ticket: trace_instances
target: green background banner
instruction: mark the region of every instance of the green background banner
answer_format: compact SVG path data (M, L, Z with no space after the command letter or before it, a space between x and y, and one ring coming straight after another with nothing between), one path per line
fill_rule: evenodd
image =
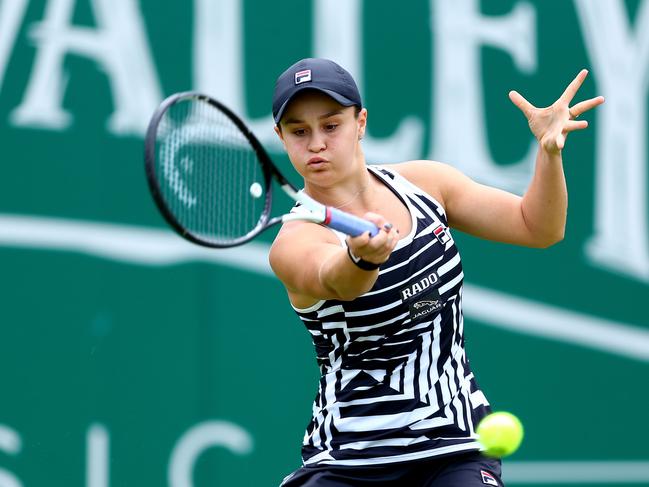
M369 112L369 132L363 144L372 164L426 157L451 163L479 181L522 194L531 176L535 145L524 119L506 96L514 88L538 106L552 103L582 66L591 70L578 98L605 95L608 102L588 117L590 130L570 136L564 156L570 199L566 240L546 250L518 248L453 233L464 258L467 349L478 379L494 408L514 411L525 424L527 437L518 453L504 462L508 485L649 485L649 457L647 412L649 360L649 243L647 185L647 90L649 63L649 1L634 0L437 0L409 2L407 8L385 0L242 1L64 0L0 0L0 135L2 158L0 185L0 298L2 322L0 329L0 487L275 485L300 464L300 445L316 390L318 373L310 339L291 310L281 284L271 275L266 258L272 232L241 248L215 252L190 245L168 230L149 196L143 172L143 135L151 113L166 94L191 89L207 92L242 115L286 172L291 167L272 133L270 102L275 78L287 65L304 56L331 56L356 76Z

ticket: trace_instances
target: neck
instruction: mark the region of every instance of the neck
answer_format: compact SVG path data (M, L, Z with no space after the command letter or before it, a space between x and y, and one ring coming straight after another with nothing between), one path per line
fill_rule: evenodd
M356 201L368 188L370 184L369 178L362 187L357 191L346 201L340 204L336 205L334 205L334 208L340 209L348 206Z
M356 207L363 206L373 191L372 186L372 176L364 165L363 170L357 176L346 178L345 181L330 187L324 187L316 186L307 183L305 186L305 192L318 201L328 206L340 209L349 209Z

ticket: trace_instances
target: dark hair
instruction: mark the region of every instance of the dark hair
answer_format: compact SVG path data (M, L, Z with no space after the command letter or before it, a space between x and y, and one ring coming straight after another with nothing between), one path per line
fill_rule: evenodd
M359 105L353 105L354 109L354 116L357 120L363 107ZM278 122L276 125L281 132L281 124Z

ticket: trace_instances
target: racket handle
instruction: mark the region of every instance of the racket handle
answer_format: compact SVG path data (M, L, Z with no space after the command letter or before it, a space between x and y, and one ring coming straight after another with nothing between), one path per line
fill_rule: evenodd
M334 208L328 207L326 209L326 216L324 224L336 230L340 231L353 237L358 236L368 231L372 237L379 233L379 229L374 223Z

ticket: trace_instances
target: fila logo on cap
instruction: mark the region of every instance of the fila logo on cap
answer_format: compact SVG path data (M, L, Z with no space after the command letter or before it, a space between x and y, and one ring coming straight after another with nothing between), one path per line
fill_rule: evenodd
M311 81L312 80L311 75L311 70L304 70L295 73L295 84L297 85L302 83Z
M492 485L498 487L499 485L497 481L494 477L493 475L486 471L482 470L480 471L482 479L482 482L487 485Z

